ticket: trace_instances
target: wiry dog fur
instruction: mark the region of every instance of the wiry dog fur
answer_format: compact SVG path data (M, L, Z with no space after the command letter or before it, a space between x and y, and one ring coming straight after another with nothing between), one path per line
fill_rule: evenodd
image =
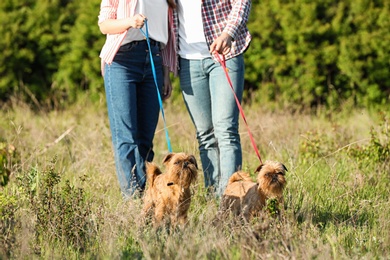
M257 182L253 182L249 174L242 171L235 172L230 178L227 186L222 197L220 211L225 212L231 211L236 216L241 216L247 221L251 219L252 217L257 216L265 205L268 199L276 199L279 204L283 203L283 191L286 184L285 173L287 169L282 163L273 161L267 161L258 167L255 172L258 172L257 178Z
M189 155L185 153L170 153L163 160L166 170L163 174L159 167L153 163L147 163L146 167L147 185L144 200L144 206L143 210L144 214L154 213L154 223L155 227L160 226L165 217L170 217L171 224L174 226L178 224L182 226L186 223L188 210L190 206L191 196L190 185L196 181L198 168L196 159L193 155Z

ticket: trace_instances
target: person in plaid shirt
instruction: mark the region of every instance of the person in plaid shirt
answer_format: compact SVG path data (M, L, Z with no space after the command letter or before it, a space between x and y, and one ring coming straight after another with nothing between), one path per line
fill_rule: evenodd
M251 36L246 26L251 8L251 0L177 0L177 6L173 14L173 30L176 41L176 49L179 59L178 63L181 92L188 111L196 129L196 134L199 146L201 162L204 173L205 185L217 198L222 195L230 176L242 167L242 153L239 132L239 111L225 74L224 70L218 61L216 55L224 55L237 98L241 101L244 87L244 61L243 54L250 44Z

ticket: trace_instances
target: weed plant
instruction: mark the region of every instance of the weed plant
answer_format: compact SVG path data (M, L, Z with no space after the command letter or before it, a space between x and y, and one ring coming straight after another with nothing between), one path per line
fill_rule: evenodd
M0 243L0 258L13 259L54 259L58 258L75 259L320 259L388 259L390 255L390 213L388 189L390 182L389 151L390 147L389 112L378 113L362 110L354 112L348 111L332 114L326 112L293 114L267 111L255 105L245 106L246 116L263 160L271 159L283 162L288 169L284 205L276 209L271 200L268 205L269 211L276 214L265 214L249 223L240 223L229 217L223 221L215 217L219 207L219 200L208 195L204 187L201 169L198 181L193 189L193 199L189 213L189 220L184 230L155 229L141 219L142 199L122 201L116 177L109 128L103 98L101 103L84 105L83 101L64 111L34 112L24 104L15 104L0 111L0 131L2 143L16 147L19 159L9 166L9 181L0 191L1 232ZM195 132L189 117L181 104L166 103L165 111L169 134L174 151L183 151L194 154L200 162ZM241 127L244 169L252 173L259 163L252 147L244 123ZM167 152L163 121L160 121L156 132L155 141L155 162L160 163Z
M92 217L90 202L86 201L83 188L78 188L73 185L67 179L60 187L61 176L55 169L55 158L48 169L42 172L33 169L25 175L22 175L19 180L19 187L23 187L21 194L27 198L29 208L33 217L36 221L34 225L35 237L35 253L41 256L41 245L45 243L52 244L56 244L60 241L68 248L73 248L77 251L85 251L95 240L97 233L99 221L96 222Z
M16 245L16 235L18 224L18 220L15 214L18 209L17 201L15 197L2 193L0 193L0 235L1 233L0 240L0 256L11 257L13 249Z

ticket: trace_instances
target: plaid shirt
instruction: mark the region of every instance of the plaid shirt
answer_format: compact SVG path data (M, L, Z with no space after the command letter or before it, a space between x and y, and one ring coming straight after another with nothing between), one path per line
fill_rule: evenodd
M222 31L228 33L233 39L230 53L224 58L229 59L243 53L247 48L251 40L251 36L247 27L246 24L248 20L251 7L251 0L202 0L202 15L204 23L204 31L207 44L210 46L217 37L221 35ZM173 27L176 43L176 51L179 45L178 42L178 28L179 26L178 15L176 11L173 12Z

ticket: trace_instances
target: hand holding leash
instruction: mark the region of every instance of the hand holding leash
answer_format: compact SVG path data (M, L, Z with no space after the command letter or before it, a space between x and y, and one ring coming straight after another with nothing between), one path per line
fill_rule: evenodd
M230 53L231 47L232 37L227 33L223 32L210 46L210 53L212 53L216 52L220 54L226 55Z
M131 17L130 18L130 27L128 28L134 28L139 29L143 27L147 18L142 14L137 14Z

